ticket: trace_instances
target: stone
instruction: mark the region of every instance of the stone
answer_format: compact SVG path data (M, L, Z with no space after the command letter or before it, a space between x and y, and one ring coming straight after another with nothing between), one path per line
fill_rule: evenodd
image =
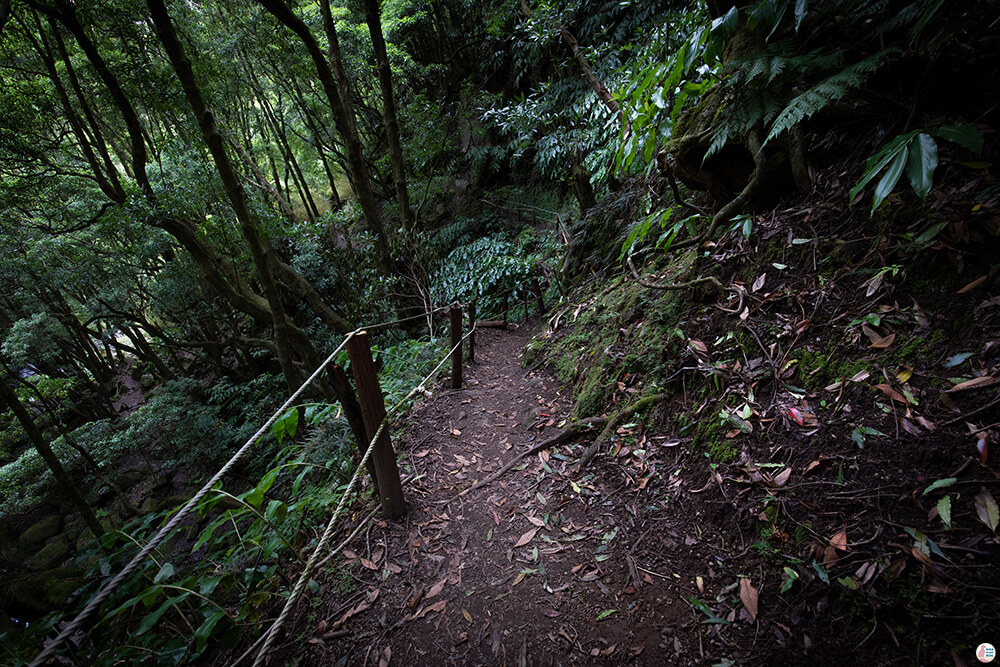
M50 570L60 565L70 552L70 547L65 541L56 541L48 544L32 557L28 563L28 568L35 571Z
M18 541L19 546L26 548L36 545L59 533L62 527L63 521L62 517L58 515L50 515L40 520L23 532Z

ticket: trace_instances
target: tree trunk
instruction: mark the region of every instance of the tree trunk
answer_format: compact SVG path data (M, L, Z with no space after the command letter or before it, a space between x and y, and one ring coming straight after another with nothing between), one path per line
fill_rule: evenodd
M0 382L0 393L19 422L31 442L52 472L58 483L69 497L96 538L103 536L104 530L87 502L47 442L31 416L8 384L4 377ZM10 374L10 370L5 367L6 372Z
M413 229L415 222L409 201L404 161L400 142L393 90L392 76L381 26L378 0L365 0L365 13L377 63L379 80L383 101L382 117L386 132L396 198L401 222L406 229Z
M215 163L248 246L271 313L274 329L274 339L280 364L290 393L294 392L301 383L301 376L293 361L289 341L289 326L277 286L272 273L268 253L261 242L256 222L252 215L243 190L225 150L223 139L217 128L214 116L207 106L194 76L193 69L173 28L163 0L147 0L154 26L184 90Z

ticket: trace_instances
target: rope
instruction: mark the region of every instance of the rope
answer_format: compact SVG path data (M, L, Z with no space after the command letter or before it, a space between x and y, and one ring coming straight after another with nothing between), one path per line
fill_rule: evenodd
M341 498L328 523L316 548L311 555L277 619L267 633L266 638L252 666L258 667L262 664L274 641L278 632L290 614L317 564L316 559L325 549L332 536L334 527L339 515L365 467L377 441L381 436L389 421L389 417L419 392L427 382L461 346L464 341L475 332L476 328L474 324L470 329L430 373L401 400L391 407L383 418L374 436L371 440L347 488Z
M169 534L183 521L212 488L244 455L255 442L293 405L298 398L315 380L354 335L361 331L384 327L427 316L446 310L451 306L444 306L433 310L405 318L358 328L348 333L338 346L282 405L202 487L197 493L180 508L177 512L118 574L101 588L78 615L35 657L28 667L37 667L54 657L58 648L71 636L81 629L83 625L98 608ZM404 401L412 397L412 393Z

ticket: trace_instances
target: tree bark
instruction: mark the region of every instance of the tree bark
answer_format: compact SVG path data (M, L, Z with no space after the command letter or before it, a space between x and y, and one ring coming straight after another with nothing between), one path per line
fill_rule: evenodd
M410 207L406 178L405 167L401 146L394 98L392 76L383 35L378 0L365 0L365 13L378 67L378 75L383 101L382 115L386 133L395 192L401 222L406 229L413 229L415 225L413 213Z

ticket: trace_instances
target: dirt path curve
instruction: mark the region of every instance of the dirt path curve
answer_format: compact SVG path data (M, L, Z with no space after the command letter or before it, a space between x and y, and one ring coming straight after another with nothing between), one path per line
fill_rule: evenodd
M313 635L306 661L311 664L403 665L684 664L699 653L691 609L682 602L694 587L692 568L710 569L708 552L698 553L696 533L664 492L671 486L640 456L620 455L595 474L572 476L571 465L583 448L574 444L532 456L502 478L448 503L461 492L543 438L553 435L568 416L573 401L544 370L526 374L518 361L531 332L523 325L510 331L486 330L478 332L476 364L468 366L464 390L442 389L413 409L396 444L404 466L420 477L406 487L408 514L402 521L377 523L346 550L348 570L331 571L326 589L336 588ZM643 471L656 484L638 482Z

